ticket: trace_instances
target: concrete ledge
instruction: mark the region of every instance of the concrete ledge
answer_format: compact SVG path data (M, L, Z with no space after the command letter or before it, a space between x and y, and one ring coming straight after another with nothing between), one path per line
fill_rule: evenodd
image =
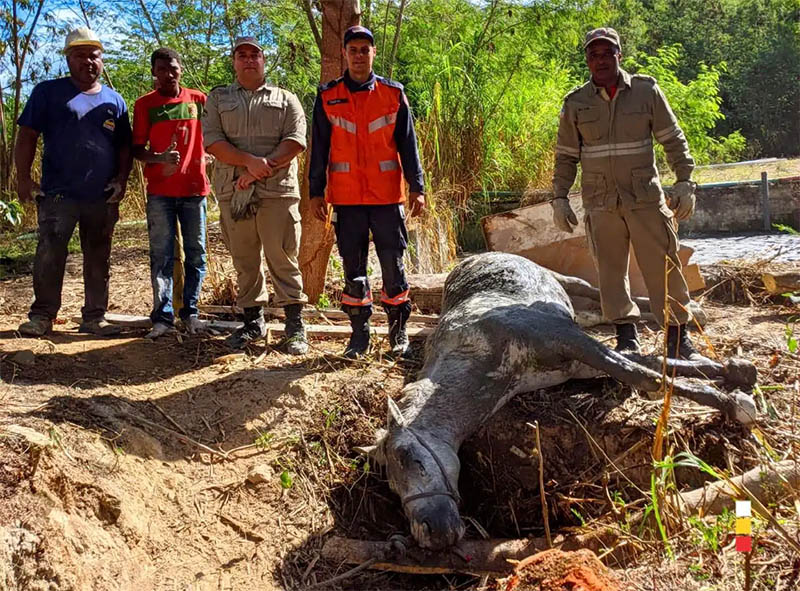
M762 184L760 180L748 182L724 183L701 185L697 188L697 204L695 214L691 219L680 223L680 236L686 236L701 234L745 232L764 232L764 209L762 203ZM779 223L800 229L800 177L785 178L769 180L769 206L771 223Z

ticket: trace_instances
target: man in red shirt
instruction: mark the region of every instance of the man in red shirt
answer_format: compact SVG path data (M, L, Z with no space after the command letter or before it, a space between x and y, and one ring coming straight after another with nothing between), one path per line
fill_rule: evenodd
M176 222L180 221L185 257L185 277L182 308L179 313L185 329L191 334L205 329L205 324L199 319L197 306L202 282L206 272L206 195L210 192L205 170L205 156L200 118L207 98L202 92L179 86L182 70L179 54L172 49L160 48L152 53L151 68L157 89L137 99L134 109L133 155L146 164L144 170L147 180L147 214L153 294L152 327L146 338L155 338L173 330L174 312L172 300L174 245L176 233Z

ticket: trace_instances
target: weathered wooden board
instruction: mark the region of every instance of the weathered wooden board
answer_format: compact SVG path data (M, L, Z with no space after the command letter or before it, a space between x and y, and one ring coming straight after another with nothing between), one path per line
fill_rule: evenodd
M579 222L572 234L560 230L554 226L552 219L552 209L549 203L542 203L484 217L481 221L486 242L490 250L513 253L527 258L545 267L563 274L582 278L594 285L598 285L596 268L588 246L583 220L584 212L579 194L572 194L569 200ZM630 279L631 291L634 296L647 296L647 290L635 256L630 257ZM702 290L705 285L697 268L687 272L687 282L691 276L690 291ZM679 251L679 257L683 266L687 266L694 249L682 246Z

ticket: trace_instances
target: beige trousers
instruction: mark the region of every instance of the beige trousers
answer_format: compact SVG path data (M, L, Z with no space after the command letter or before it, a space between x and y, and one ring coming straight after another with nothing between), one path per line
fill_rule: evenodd
M687 308L690 297L677 254L678 240L671 210L666 205L632 210L620 207L615 211L589 211L585 222L588 240L598 271L602 310L605 317L616 324L635 321L640 315L638 307L631 299L629 280L629 253L631 244L647 288L652 311L659 325L664 325L665 293L665 273L668 268L667 281L669 324L686 324L690 317Z
M242 308L267 305L268 297L261 256L262 250L275 291L274 306L281 307L290 304L307 302L307 297L303 292L302 279L298 263L298 255L301 232L301 217L299 211L299 200L291 198L261 198L256 216L243 220L235 221L231 218L230 201L220 201L221 223L223 238L231 254L237 274L238 284L237 305Z

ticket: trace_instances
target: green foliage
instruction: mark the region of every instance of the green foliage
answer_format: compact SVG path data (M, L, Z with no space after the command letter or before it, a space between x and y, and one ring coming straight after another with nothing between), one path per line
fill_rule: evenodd
M290 489L293 485L293 477L291 473L287 470L283 470L280 475L280 479L281 487L285 489Z
M799 231L792 227L787 225L775 223L773 227L781 232L787 233L793 235L800 235L800 231Z
M688 521L694 532L695 536L694 543L714 553L718 552L726 535L731 533L733 524L736 516L725 507L720 516L703 518L696 516L689 516Z
M785 330L786 343L788 351L791 353L797 352L798 348L798 342L797 338L794 334L794 329L793 325L787 324Z
M711 133L718 121L726 117L720 110L721 98L718 90L720 74L725 71L726 66L724 62L715 67L700 63L698 73L694 79L685 83L678 79L677 71L684 55L679 45L673 45L668 47L660 48L654 56L643 56L641 64L632 59L627 61L634 71L654 77L666 96L688 140L692 155L698 163L734 161L744 152L746 143L744 137L738 132L734 132L725 137L713 137ZM661 150L661 169L667 166Z
M331 299L327 293L322 293L319 297L317 302L316 307L321 310L330 309L332 305Z
M272 443L274 439L274 434L270 432L261 432L257 430L258 434L254 441L254 445L260 449L266 450L270 448Z
M21 224L24 211L22 205L13 195L12 198L8 200L4 200L0 199L0 230L4 227L13 227L18 226Z
M629 26L637 33L626 51L630 55L640 52L654 54L660 47L681 44L685 56L676 72L681 80L696 78L703 64L727 63L727 68L720 74L719 87L723 102L721 110L727 118L718 122L712 134L725 137L738 129L747 140L749 154L754 157L797 154L800 119L796 116L800 103L800 86L796 83L800 75L800 3L796 0L669 0L624 0L627 7L618 11L624 50Z

